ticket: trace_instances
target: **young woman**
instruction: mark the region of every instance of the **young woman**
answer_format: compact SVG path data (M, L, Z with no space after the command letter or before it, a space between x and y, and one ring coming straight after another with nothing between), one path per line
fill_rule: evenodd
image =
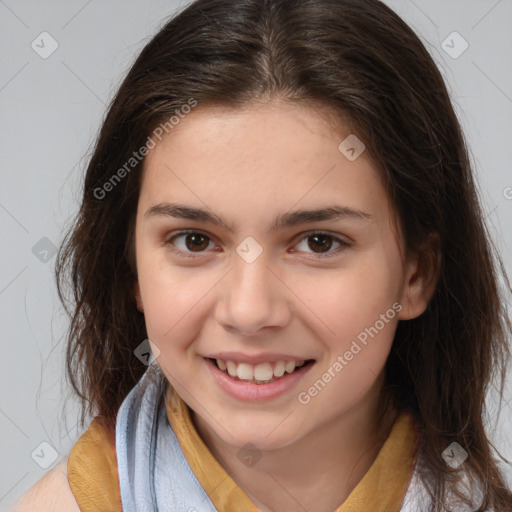
M67 373L84 404L82 422L89 413L95 418L73 448L67 461L38 486L31 500L41 505L56 488L62 493L61 510L188 511L460 511L512 511L512 493L506 488L482 422L485 394L493 375L503 376L508 358L507 337L511 331L498 286L499 261L486 231L461 130L440 73L419 39L396 14L378 0L197 0L167 24L141 52L111 104L87 170L81 211L61 250L56 274L64 303L67 283L73 290Z

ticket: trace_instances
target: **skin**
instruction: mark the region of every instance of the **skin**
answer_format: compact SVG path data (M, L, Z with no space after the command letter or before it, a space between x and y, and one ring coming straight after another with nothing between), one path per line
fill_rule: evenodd
M69 485L67 469L68 459L64 458L52 469L45 474L40 480L23 495L9 512L44 512L49 511L72 512L80 512L80 508Z
M149 337L161 352L157 360L171 383L191 409L193 421L203 441L261 511L331 511L340 506L371 466L396 415L388 410L383 422L378 419L379 393L384 377L383 368L390 350L398 321L415 318L424 311L435 289L435 272L416 255L405 254L401 232L395 228L391 206L378 172L365 151L352 163L337 148L351 131L348 126L331 120L322 108L273 100L235 109L199 105L147 155L137 213L135 240L138 280L134 286L139 309L144 313ZM247 402L231 397L214 382L204 357L219 351L238 351L250 355L277 352L316 362L294 389L264 402ZM297 394L313 385L351 345L358 334L374 324L395 303L401 304L402 309L306 406L298 402ZM297 225L272 232L267 228L278 215L299 209L314 209L334 205L347 206L370 214L370 219L343 218ZM153 205L175 202L209 210L233 226L233 231L201 221L145 214ZM264 249L261 255L249 264L235 250L250 235ZM311 231L323 231L350 244L343 247L332 238L328 257L315 258L323 248L311 238ZM261 452L261 459L251 468L242 463L236 452L250 442ZM198 253L184 235L166 244L180 230L197 229L207 237Z

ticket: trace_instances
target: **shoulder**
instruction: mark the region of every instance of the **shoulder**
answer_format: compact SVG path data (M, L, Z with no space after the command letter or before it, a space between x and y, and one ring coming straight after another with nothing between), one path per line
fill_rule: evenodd
M67 465L68 459L64 458L26 493L21 498L15 505L11 512L52 512L56 510L63 512L80 512L80 509L71 490L68 479L67 470Z

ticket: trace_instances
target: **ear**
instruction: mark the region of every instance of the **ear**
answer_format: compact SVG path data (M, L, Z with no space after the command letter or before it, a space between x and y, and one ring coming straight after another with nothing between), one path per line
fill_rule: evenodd
M406 320L413 319L420 316L427 308L436 288L441 266L441 253L439 236L435 233L431 233L428 237L426 241L417 252L408 256L406 266L404 284L401 303L403 307L398 316L399 320Z
M136 301L138 311L142 313L144 313L143 303L142 302L138 280L136 280L134 284L134 294Z

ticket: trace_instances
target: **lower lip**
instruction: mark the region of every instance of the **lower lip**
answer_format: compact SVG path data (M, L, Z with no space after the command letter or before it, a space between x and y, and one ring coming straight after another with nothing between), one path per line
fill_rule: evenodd
M236 380L232 378L226 373L220 370L214 362L209 359L205 359L206 363L218 385L227 393L235 398L246 401L261 401L271 399L283 394L295 386L299 381L310 369L315 363L310 363L297 369L291 373L286 373L281 377L270 383L264 384L257 384L241 380Z

